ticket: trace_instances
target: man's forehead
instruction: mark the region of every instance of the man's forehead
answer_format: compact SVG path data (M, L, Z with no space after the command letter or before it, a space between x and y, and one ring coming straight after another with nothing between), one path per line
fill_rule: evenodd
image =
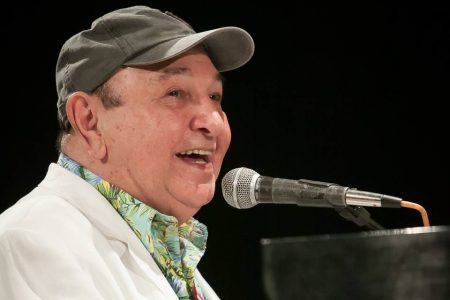
M158 79L161 80L167 80L175 76L193 76L193 72L192 71L189 67L184 67L170 66L160 70L159 73ZM218 71L215 75L215 80L218 81L223 82L223 77Z

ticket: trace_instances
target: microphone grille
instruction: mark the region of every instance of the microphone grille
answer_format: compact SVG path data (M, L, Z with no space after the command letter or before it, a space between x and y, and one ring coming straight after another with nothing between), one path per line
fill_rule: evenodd
M251 194L254 189L254 181L255 177L259 177L258 173L251 169L242 167L230 170L222 179L222 190L223 196L227 203L231 206L236 208L243 209L252 207L256 205L256 201L254 199L252 202L252 196Z

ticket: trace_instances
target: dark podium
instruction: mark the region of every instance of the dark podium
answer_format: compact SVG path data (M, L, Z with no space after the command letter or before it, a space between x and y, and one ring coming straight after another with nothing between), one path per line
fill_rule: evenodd
M407 300L450 300L450 226L434 226L398 229L367 231L356 233L265 239L261 240L262 250L262 269L265 294L269 300L282 300L300 299L315 300L330 299L335 300L339 299Z

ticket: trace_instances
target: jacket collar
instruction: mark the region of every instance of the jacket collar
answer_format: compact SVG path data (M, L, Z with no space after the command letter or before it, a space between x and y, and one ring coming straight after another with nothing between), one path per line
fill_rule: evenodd
M137 265L142 269L143 273L150 277L152 281L157 282L162 292L166 295L168 299L178 299L164 276L161 272L151 256L131 229L112 206L96 189L79 177L55 163L51 163L45 179L39 185L39 187L52 190L83 213L90 222L106 236L111 239L117 240L127 245L128 250L133 258L137 261Z

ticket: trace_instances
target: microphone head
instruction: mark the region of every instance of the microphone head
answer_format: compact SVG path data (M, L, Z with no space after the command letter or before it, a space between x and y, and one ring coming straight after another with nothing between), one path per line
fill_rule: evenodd
M230 170L222 179L222 190L223 196L227 203L231 206L240 209L244 209L254 207L257 203L255 197L255 188L256 182L260 175L252 169L242 167Z

